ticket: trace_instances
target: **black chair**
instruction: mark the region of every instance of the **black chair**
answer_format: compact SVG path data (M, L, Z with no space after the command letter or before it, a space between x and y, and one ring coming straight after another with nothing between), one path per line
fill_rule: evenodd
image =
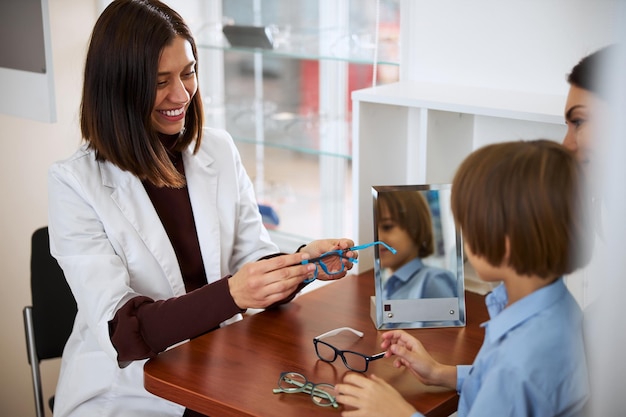
M61 357L64 347L72 329L77 310L76 303L62 271L56 260L50 255L48 227L42 227L34 232L32 236L31 257L31 287L32 305L23 309L28 359L31 369L37 417L44 417L44 405L39 361ZM51 411L54 406L54 395L47 401Z

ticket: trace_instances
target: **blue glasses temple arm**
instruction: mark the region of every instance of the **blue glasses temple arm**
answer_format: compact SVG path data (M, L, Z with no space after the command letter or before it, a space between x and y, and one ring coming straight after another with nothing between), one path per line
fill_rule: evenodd
M353 251L361 250L379 244L385 247L394 254L397 252L394 248L381 241L376 241L370 243L351 247L346 249L330 251L325 253L320 256L315 258L311 258L307 260L304 260L300 263L305 264L314 262L318 262L324 258L332 254L336 254L340 256L348 252ZM358 263L358 260L355 258L347 257L343 257L354 263Z
M345 259L347 259L355 263L356 259L354 258L344 256L344 254L348 252L349 251L353 250L353 248L347 248L349 249L331 251L324 253L318 257L308 259L304 260L301 262L302 264L313 263L318 262L331 255L335 255L340 256Z
M397 252L394 248L386 244L385 242L381 241L376 241L358 246L356 246L348 249L351 250L359 250L367 248L373 246L377 245L381 245L385 247L387 249L394 254Z

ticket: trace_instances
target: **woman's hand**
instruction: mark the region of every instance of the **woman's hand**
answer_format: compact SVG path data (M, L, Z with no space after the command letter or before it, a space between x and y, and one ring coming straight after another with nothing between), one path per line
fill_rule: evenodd
M404 399L400 393L384 380L372 374L369 378L363 375L354 373L347 373L341 384L336 384L335 389L337 402L346 406L346 410L341 413L342 417L410 417L416 410Z
M402 330L394 330L382 334L382 340L381 347L386 350L385 357L395 356L394 363L394 367L406 367L421 381L427 385L434 385L443 386L452 389L456 389L456 366L445 365L438 362L429 354L419 340Z
M356 251L343 252L342 256L326 256L323 261L329 271L338 271L342 269L341 264L343 264L343 271L336 274L327 274L322 268L318 266L317 271L317 279L324 280L336 280L344 277L354 264L346 258L358 259L358 254ZM299 253L308 253L311 258L316 258L325 253L337 250L343 251L355 245L351 239L323 239L314 241L299 249Z
M307 252L288 255L283 255L246 264L228 280L231 294L237 306L242 309L255 308L265 308L292 295L304 280L311 277L315 268L314 264L301 265L301 261L310 257Z

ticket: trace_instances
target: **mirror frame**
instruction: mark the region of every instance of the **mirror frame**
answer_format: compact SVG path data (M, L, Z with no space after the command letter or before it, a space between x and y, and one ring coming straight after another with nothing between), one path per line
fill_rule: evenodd
M463 327L466 323L463 244L460 230L454 224L456 271L450 271L456 274L457 280L457 298L427 298L421 299L383 300L383 269L380 262L379 248L375 247L374 271L375 275L375 297L373 297L372 318L378 329L404 328ZM451 192L451 184L427 184L423 185L396 185L372 186L374 225L374 240L379 240L377 222L377 200L379 193L399 191L417 191L421 192L430 191L444 191ZM454 222L450 207L449 209L449 217Z

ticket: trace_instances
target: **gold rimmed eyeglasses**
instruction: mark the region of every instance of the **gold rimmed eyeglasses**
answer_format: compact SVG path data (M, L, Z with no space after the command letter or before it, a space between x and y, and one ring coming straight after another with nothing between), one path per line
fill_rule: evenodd
M273 389L273 393L302 393L309 394L314 404L324 407L332 406L337 409L339 406L334 397L334 385L326 383L314 383L310 381L302 374L295 372L284 372L280 374L278 382L278 387Z

